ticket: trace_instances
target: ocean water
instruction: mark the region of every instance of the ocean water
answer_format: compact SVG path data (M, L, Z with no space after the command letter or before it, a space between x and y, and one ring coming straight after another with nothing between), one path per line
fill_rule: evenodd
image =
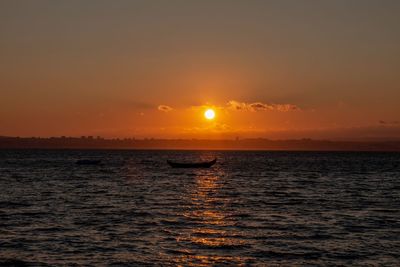
M0 265L67 266L73 265L104 266L290 266L319 265L400 266L400 153L275 152L167 151L134 151L8 150L0 152ZM166 163L166 159L190 160L209 159L218 157L218 162L211 169L172 169ZM74 161L84 158L99 158L105 164L97 166L77 166Z

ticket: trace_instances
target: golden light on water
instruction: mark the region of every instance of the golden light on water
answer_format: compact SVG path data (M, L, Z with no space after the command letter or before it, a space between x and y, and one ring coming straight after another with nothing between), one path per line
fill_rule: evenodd
M195 184L189 188L187 196L191 204L191 208L184 212L183 216L194 223L193 227L187 228L180 232L177 242L182 246L185 244L192 244L185 250L185 254L177 256L174 260L178 266L207 266L214 265L218 266L228 264L236 266L243 266L249 258L237 255L234 256L216 252L210 254L206 252L211 250L220 251L236 249L247 245L245 241L236 238L240 233L236 230L232 228L234 222L232 221L229 213L224 208L231 201L229 197L219 192L224 185L223 177L225 173L215 170L211 173L199 171L195 178Z

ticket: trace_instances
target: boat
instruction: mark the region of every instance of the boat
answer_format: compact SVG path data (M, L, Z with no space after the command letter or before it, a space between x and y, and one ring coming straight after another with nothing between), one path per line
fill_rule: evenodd
M97 165L101 163L101 160L84 159L83 159L79 160L78 161L77 159L76 164L81 165Z
M167 160L167 162L171 167L176 168L208 168L212 166L216 163L217 159L215 157L215 159L211 161L199 162L174 162L176 161Z

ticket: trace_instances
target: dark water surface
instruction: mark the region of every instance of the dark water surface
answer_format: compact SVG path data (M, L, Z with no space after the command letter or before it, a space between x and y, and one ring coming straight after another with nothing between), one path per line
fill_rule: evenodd
M36 265L62 265L169 266L246 265L250 266L281 265L285 266L316 265L365 265L400 266L400 153L239 152L141 151L17 151L0 151L0 264L12 261ZM218 163L209 169L172 169L166 163L166 159L209 159L218 157ZM82 158L100 158L105 163L101 166L78 166L73 162Z

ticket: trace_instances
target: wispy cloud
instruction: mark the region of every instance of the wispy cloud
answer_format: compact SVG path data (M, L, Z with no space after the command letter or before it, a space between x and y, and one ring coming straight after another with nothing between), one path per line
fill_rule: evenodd
M250 111L254 112L259 111L278 111L283 112L296 111L301 109L297 106L293 104L271 104L259 102L250 103L235 101L236 100L232 100L227 103L227 106L229 109L243 111Z
M280 104L272 103L254 102L252 103L242 102L234 100L230 100L224 106L206 104L198 106L191 106L191 109L197 110L198 109L212 108L217 110L236 111L248 111L252 112L267 111L288 112L293 111L301 111L301 108L294 104Z
M169 106L165 105L159 105L158 108L159 111L165 112L169 112L173 110L173 108Z
M381 120L380 119L379 124L384 125L396 125L400 124L400 122L398 121L387 121Z

